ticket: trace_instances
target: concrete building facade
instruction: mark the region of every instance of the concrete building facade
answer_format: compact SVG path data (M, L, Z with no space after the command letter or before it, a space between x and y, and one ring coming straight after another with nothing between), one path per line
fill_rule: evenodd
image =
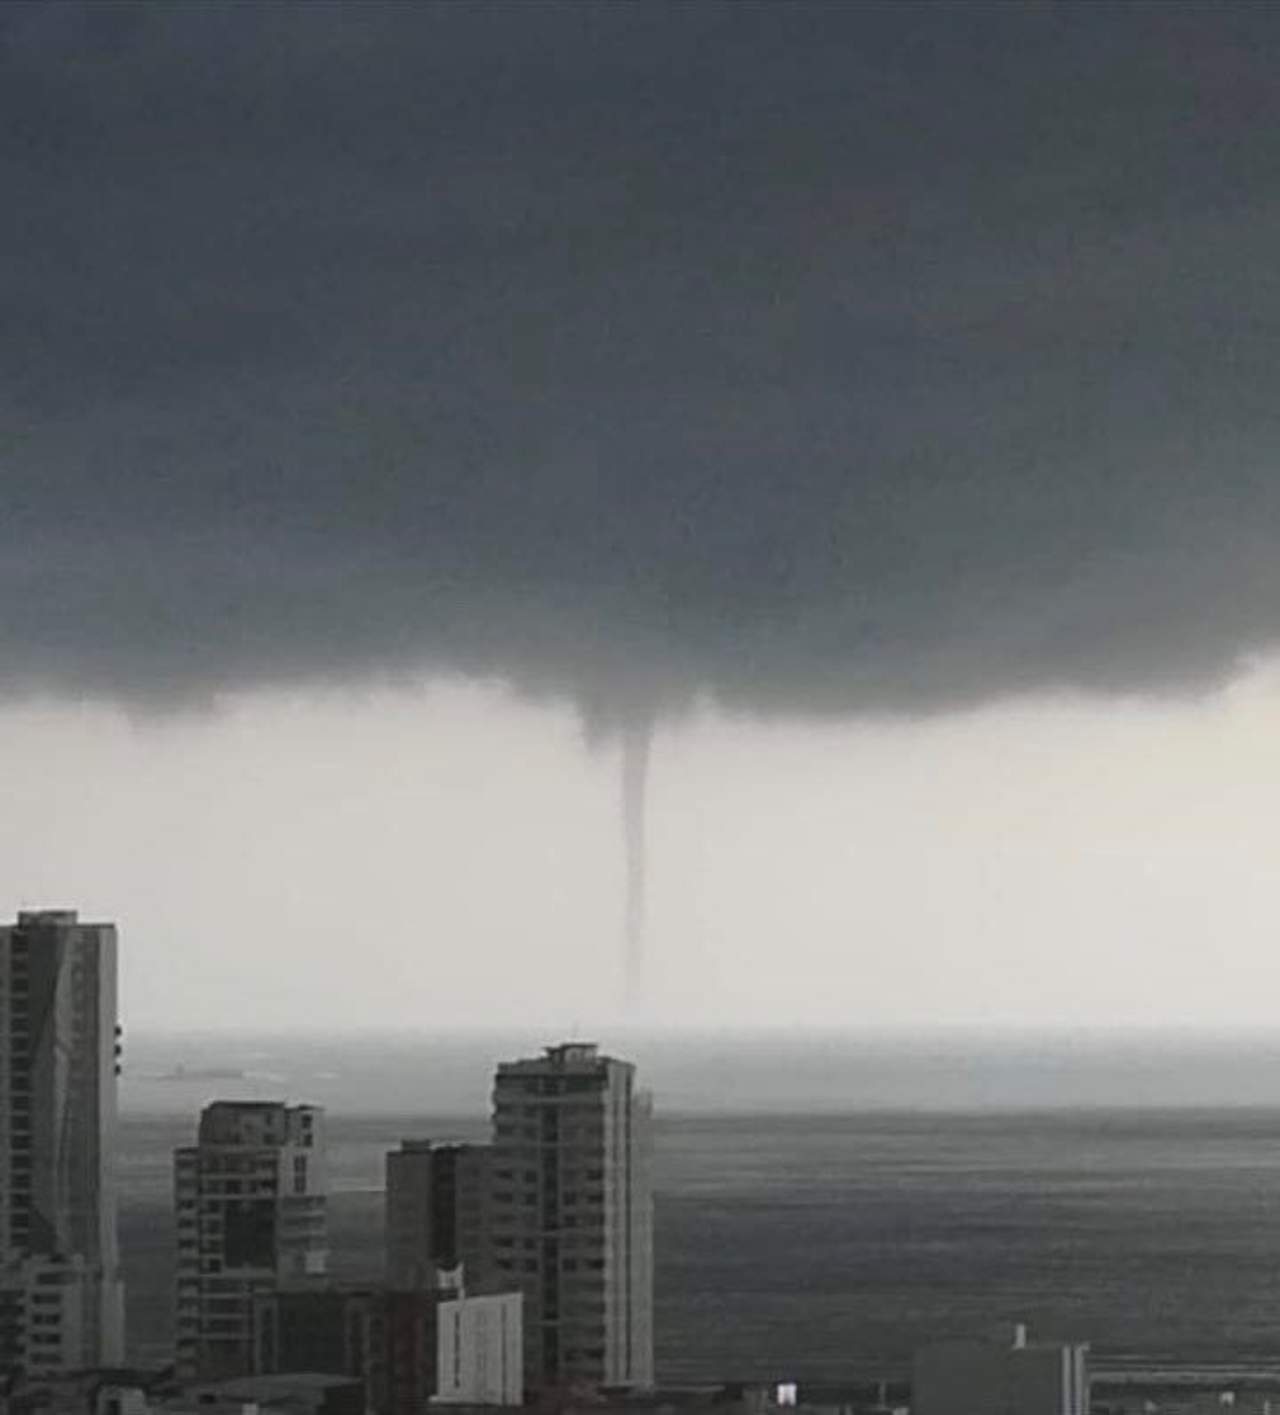
M491 1146L405 1139L398 1150L387 1153L385 1164L385 1273L388 1286L398 1290L433 1289L439 1285L439 1274L462 1269L463 1281L469 1290L487 1290L492 1274L488 1271L486 1243Z
M499 1065L493 1088L494 1131L488 1226L493 1283L523 1292L524 1383L531 1392L585 1385L641 1389L653 1383L652 1191L650 1161L650 1101L637 1087L632 1064L601 1055L593 1044L569 1044L548 1048L543 1056Z
M200 1117L197 1145L175 1151L174 1176L178 1241L175 1320L175 1366L181 1380L218 1380L246 1375L254 1369L254 1305L257 1294L322 1275L327 1268L326 1174L322 1110L273 1102L219 1102L207 1106Z
M118 1364L123 1354L123 1290L119 1270L114 1173L119 1045L117 1013L117 936L113 924L81 923L75 910L22 911L15 924L0 928L0 1310L0 1363L51 1374L81 1366Z
M437 1314L441 1299L452 1294L420 1290L400 1292L362 1286L328 1285L261 1291L255 1298L255 1373L266 1375L303 1371L345 1375L364 1382L366 1410L376 1415L421 1415L436 1388Z

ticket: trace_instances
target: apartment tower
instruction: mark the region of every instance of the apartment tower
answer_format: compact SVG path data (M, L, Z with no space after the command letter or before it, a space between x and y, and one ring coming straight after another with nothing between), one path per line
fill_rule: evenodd
M600 1054L593 1044L569 1044L548 1048L542 1057L499 1064L493 1088L494 1137L488 1227L495 1283L523 1292L525 1387L543 1391L585 1385L621 1388L649 1388L653 1381L652 1292L652 1193L650 1173L650 1100L637 1089L633 1065Z
M175 1151L175 1198L178 1233L175 1330L177 1375L182 1379L216 1380L248 1374L254 1367L254 1299L264 1292L323 1275L327 1268L326 1178L321 1109L273 1102L218 1101L206 1107L200 1117L197 1145Z
M386 1155L385 1268L387 1286L399 1290L437 1289L442 1275L462 1268L462 1283L471 1291L486 1290L491 1274L487 1271L485 1241L491 1147L484 1145L408 1140Z
M82 923L74 910L20 912L16 924L0 927L0 1365L19 1366L34 1376L118 1363L123 1359L123 1296L118 1259L114 1165L118 1055L116 930L113 925Z

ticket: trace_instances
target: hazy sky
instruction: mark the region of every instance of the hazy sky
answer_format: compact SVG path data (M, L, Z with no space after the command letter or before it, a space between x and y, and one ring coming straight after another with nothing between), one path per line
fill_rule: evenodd
M1280 447L1280 14L1257 4L768 4L114 5L101 1L2 8L0 13L0 723L0 906L72 904L125 925L130 1022L356 1024L593 1018L615 1006L621 901L616 724L657 712L651 795L650 1010L666 1018L942 1021L1266 1020L1274 985L1278 714Z

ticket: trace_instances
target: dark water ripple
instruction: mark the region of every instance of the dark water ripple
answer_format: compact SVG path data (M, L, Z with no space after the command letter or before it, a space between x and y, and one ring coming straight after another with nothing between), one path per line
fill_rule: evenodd
M1280 1354L1280 1112L1250 1110L921 1116L901 1115L663 1118L658 1131L657 1327L660 1371L666 1379L816 1377L891 1370L923 1340L1023 1320L1052 1335L1088 1340L1104 1352L1176 1353L1190 1358ZM131 1340L139 1357L162 1357L167 1346L171 1243L168 1151L188 1138L190 1121L131 1116L123 1125L122 1232L130 1291ZM343 1276L373 1276L380 1258L382 1152L405 1134L483 1136L484 1124L416 1117L330 1118L333 1270Z

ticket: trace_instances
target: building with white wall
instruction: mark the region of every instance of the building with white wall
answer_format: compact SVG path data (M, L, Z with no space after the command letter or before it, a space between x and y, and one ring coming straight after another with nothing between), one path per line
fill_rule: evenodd
M441 1302L438 1311L437 1404L516 1406L523 1404L523 1362L522 1293L509 1293L455 1298Z

